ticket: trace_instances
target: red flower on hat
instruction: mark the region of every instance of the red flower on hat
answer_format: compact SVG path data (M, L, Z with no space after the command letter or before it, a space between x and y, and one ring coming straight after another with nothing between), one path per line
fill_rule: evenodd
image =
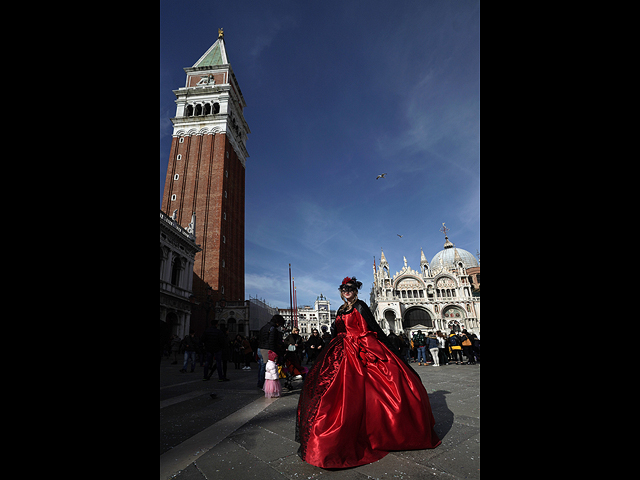
M352 279L349 277L345 277L342 282L343 285L348 283L351 282Z

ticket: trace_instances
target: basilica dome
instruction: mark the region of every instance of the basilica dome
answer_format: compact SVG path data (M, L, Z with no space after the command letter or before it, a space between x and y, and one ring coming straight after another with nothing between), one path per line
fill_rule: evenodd
M479 265L477 260L473 254L463 249L455 247L448 239L445 235L445 240L444 249L437 253L432 259L430 263L431 268L439 267L441 265L440 261L442 260L442 265L445 267L457 266L457 263L461 260L465 268L478 267Z

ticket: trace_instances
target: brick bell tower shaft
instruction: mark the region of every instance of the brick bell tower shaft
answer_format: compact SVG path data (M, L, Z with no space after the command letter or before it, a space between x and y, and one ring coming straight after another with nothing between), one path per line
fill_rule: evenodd
M245 174L246 160L249 156L246 147L247 135L251 132L242 114L246 104L228 59L222 29L219 29L218 39L192 67L183 68L187 76L185 86L173 91L176 96L176 116L171 119L173 126L172 142L161 210L170 216L175 214L178 223L186 229L195 212L195 226L196 242L203 249L195 256L193 290L197 302L205 302L208 297L214 302L223 298L227 301L244 301L244 228L245 206Z

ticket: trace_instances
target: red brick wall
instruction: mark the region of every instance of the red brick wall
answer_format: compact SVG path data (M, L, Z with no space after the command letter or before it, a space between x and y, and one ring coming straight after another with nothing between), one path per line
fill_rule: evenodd
M185 228L190 221L192 212L196 211L196 242L204 249L195 256L194 272L203 282L194 283L194 294L202 300L207 284L214 290L214 301L221 297L221 286L225 287L224 298L230 301L244 300L244 224L245 194L245 170L234 151L225 134L185 136L182 145L177 137L173 139L163 198L162 210L169 215L177 208L177 222ZM182 160L175 160L178 154L182 155ZM176 201L170 200L172 194L176 195ZM174 180L175 173L179 175L178 180Z

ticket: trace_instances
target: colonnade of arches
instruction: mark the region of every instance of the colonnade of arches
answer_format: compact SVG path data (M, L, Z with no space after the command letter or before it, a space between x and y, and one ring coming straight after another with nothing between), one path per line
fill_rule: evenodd
M220 104L216 102L214 103L207 102L205 103L189 104L185 106L184 116L198 116L214 114L218 114L220 111Z

